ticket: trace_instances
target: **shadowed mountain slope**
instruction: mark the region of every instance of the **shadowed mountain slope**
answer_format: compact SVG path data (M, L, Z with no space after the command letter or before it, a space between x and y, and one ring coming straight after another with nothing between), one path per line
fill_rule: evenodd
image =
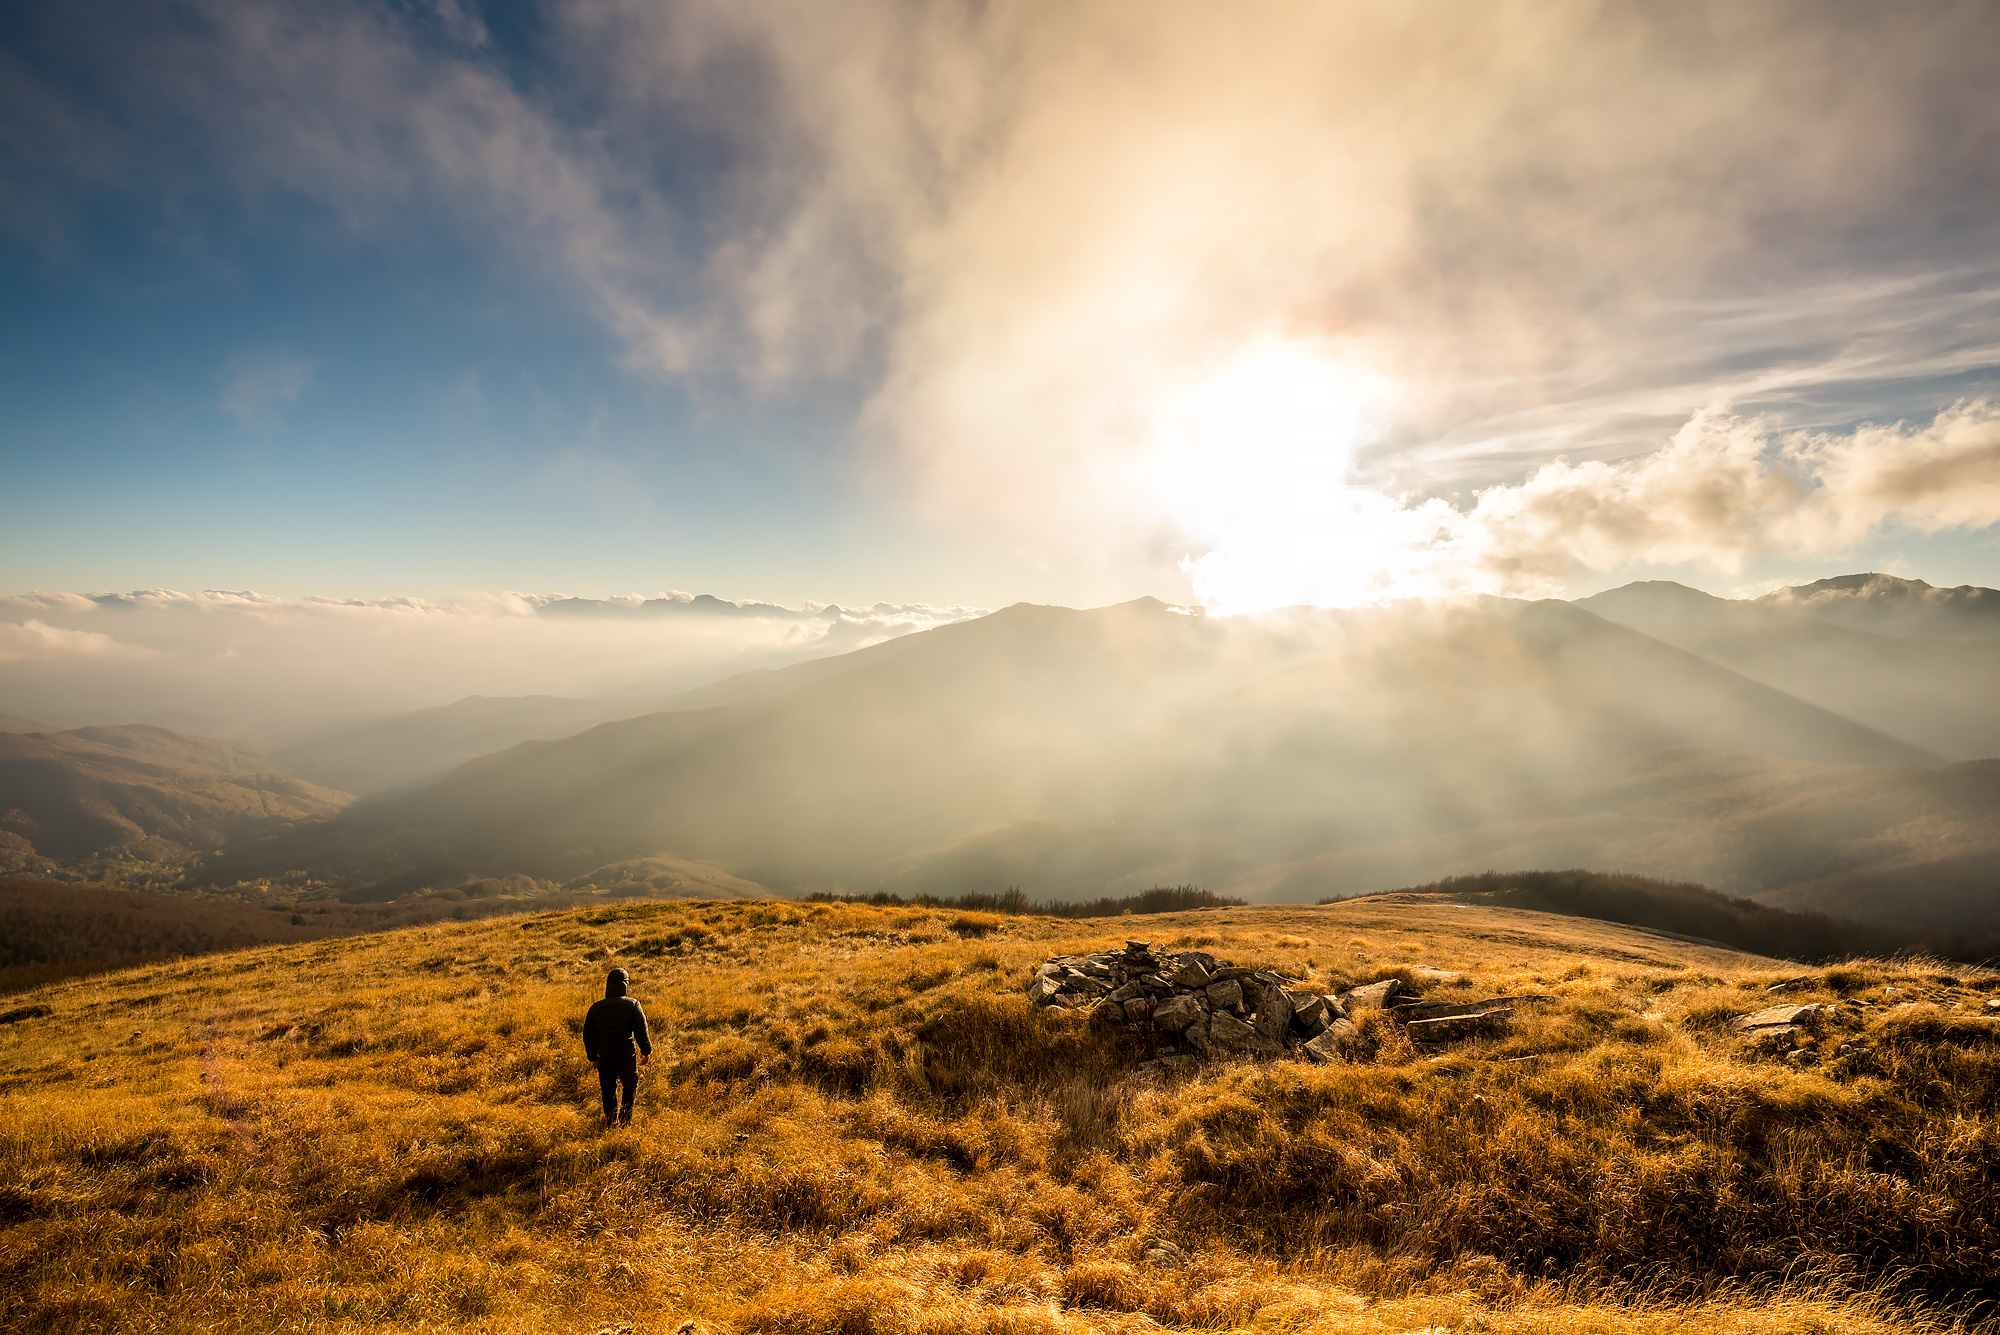
M330 815L350 802L350 796L293 779L268 759L223 742L186 736L157 727L94 727L56 733L0 734L0 866L36 870L52 863L78 867L109 856L171 864L216 847L249 828L269 829L293 821Z

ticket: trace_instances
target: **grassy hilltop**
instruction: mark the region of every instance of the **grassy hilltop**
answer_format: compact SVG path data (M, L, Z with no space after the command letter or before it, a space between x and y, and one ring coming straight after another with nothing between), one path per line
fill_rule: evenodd
M1094 921L1010 918L948 910L776 902L646 903L244 951L63 984L8 998L0 1030L0 1325L18 1331L557 1330L840 1332L1255 1330L1290 1331L1904 1331L1967 1316L2000 1258L2000 1045L1984 1009L2000 978L1921 962L1831 966L1773 997L1799 967L1643 931L1501 907L1362 900L1320 908L1249 908ZM1133 1073L1131 1044L1074 1014L1033 1010L1022 993L1031 965L1052 954L1116 947L1130 934L1279 970L1324 991L1430 965L1469 973L1446 998L1541 992L1557 1001L1519 1009L1510 1034L1423 1054L1380 1012L1364 1020L1364 1061L1220 1065L1186 1078ZM628 967L659 1038L634 1128L602 1135L576 1029L609 961ZM1813 1039L1811 1065L1753 1053L1726 1022L1778 1000L1839 1002L1842 1016ZM1186 1250L1185 1266L1158 1268L1144 1254L1159 1239Z

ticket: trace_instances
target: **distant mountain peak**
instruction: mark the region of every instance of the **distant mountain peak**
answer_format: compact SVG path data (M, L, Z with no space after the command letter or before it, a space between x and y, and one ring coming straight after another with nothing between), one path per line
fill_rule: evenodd
M1935 587L1920 579L1908 579L1877 572L1866 572L1831 577L1808 584L1777 590L1756 601L1783 601L1828 594L1860 594L1871 597L1899 597L1920 596Z

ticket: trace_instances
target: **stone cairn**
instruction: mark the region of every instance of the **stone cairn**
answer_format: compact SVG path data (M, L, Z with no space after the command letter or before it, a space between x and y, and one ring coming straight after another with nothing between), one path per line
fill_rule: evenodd
M1281 1056L1298 1042L1312 1060L1335 1060L1357 1031L1338 999L1323 997L1271 972L1231 966L1202 951L1160 954L1148 942L1128 941L1123 951L1055 958L1035 969L1028 997L1037 1005L1089 1010L1095 1020L1150 1032L1161 1041L1158 1056L1141 1068L1194 1067L1201 1059L1233 1055Z
M1147 942L1127 941L1124 950L1055 958L1037 967L1027 990L1033 1004L1089 1011L1093 1019L1152 1035L1159 1054L1139 1069L1184 1069L1207 1059L1239 1055L1280 1057L1295 1048L1311 1061L1330 1062L1346 1057L1360 1034L1352 1015L1364 1009L1382 1009L1404 1025L1415 1043L1436 1043L1504 1033L1514 1002L1548 1002L1550 997L1509 997L1468 1004L1429 1003L1395 977L1328 997L1274 973L1230 965L1202 951L1160 954ZM1423 968L1419 972L1440 982L1458 981L1459 975Z

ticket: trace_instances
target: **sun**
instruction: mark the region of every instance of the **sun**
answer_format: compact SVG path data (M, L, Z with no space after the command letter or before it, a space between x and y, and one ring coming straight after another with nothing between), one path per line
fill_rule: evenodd
M1382 530L1399 506L1383 512L1377 493L1356 491L1349 483L1356 449L1377 431L1390 397L1388 385L1358 360L1316 340L1271 338L1249 345L1209 375L1163 397L1150 464L1162 511L1185 542L1200 553L1184 561L1198 597L1214 611L1249 611L1297 603L1344 603L1366 600L1382 557L1400 536Z

